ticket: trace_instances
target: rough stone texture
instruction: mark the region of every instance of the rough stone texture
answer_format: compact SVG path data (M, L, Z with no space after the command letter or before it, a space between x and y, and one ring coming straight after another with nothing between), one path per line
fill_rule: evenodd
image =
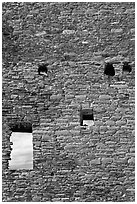
M132 2L108 2L104 3L82 2L62 2L58 3L50 2L25 2L7 2L2 4L3 10L3 92L3 125L2 144L3 158L2 162L3 168L3 201L17 202L76 201L90 202L99 201L135 201L135 151L134 119L135 107L134 93L135 91L135 59L134 54L135 4ZM23 123L32 123L33 142L34 144L33 150L34 170L18 170L12 171L8 169L11 151L11 144L10 140L11 132L10 125L19 121ZM94 118L95 122L93 127L89 129L83 129L80 125L80 105L87 108L89 103L93 103ZM106 78L103 74L104 70L104 61L113 61L116 69L116 75L109 86ZM122 67L122 62L128 58L132 64L132 72L123 76L119 82L117 77L121 73ZM38 65L48 61L48 76L38 75Z

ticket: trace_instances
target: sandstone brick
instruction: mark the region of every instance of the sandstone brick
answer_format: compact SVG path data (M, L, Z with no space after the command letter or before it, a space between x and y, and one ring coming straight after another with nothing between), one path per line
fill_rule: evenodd
M37 146L41 146L41 141L36 141L34 142L33 140L33 144Z
M58 135L69 135L71 133L67 130L58 130L60 131L56 131L55 134Z
M131 163L135 164L135 158L132 158L128 160L128 163L131 164Z
M129 9L131 8L127 9L126 9L125 13L130 14L134 14L135 13L135 9L133 8Z
M106 125L111 126L115 125L115 122L112 120L108 120L106 123Z
M95 159L90 161L90 165L97 165L101 164L101 160L99 159Z
M118 158L120 159L115 159L114 162L122 165L122 164L126 164L128 161L128 159L126 158Z
M103 122L101 121L95 121L94 124L96 126L103 126Z
M135 124L135 120L129 120L128 118L127 123L128 124L136 125Z
M74 95L70 94L66 94L65 97L67 99L73 99L74 97Z
M62 95L60 94L56 95L51 95L50 98L52 100L60 100L62 97Z
M76 148L78 148L78 145L74 144L69 144L65 146L64 149L67 150L71 150L69 151L73 150L72 151Z
M102 164L104 165L110 163L111 163L113 162L113 158L102 158Z
M35 34L35 35L39 37L40 36L42 36L46 34L46 31L41 31L43 32L39 32Z
M107 126L100 126L100 131L102 131L106 132L108 130Z
M99 98L101 100L108 100L113 98L109 95L100 95Z
M51 140L51 136L44 134L43 136L42 134L42 138L41 141L47 141Z
M133 153L135 153L135 148L133 147L134 148L130 148L130 152Z
M105 147L105 144L101 143L97 143L97 144L96 148L99 149L105 149L106 145Z
M94 110L95 112L100 113L105 112L105 109L102 107L95 107Z
M135 135L135 130L133 130L132 133L132 135Z
M87 95L77 95L75 96L76 100L85 100L86 96Z
M79 126L80 124L80 122L70 122L69 125L72 126Z
M80 133L80 131L76 130L70 130L70 133L74 135L79 135Z
M47 130L34 130L33 133L33 135L42 134L46 134L47 133L48 135L49 131Z
M116 121L116 125L121 126L126 124L126 120L118 120L120 121Z
M124 85L111 85L109 86L115 88L120 89L127 89L128 87L126 84Z
M123 32L123 29L121 28L117 29L111 29L111 32L114 33L119 33Z
M70 35L75 33L75 30L71 30L67 29L69 30L63 30L62 34L66 35Z
M115 3L71 2L38 2L28 3L6 2L2 4L3 14L3 21L2 25L3 37L2 69L3 75L3 109L5 113L3 117L3 143L2 147L3 155L3 202L27 202L36 201L40 202L63 201L78 201L87 202L106 201L117 202L122 201L126 202L133 201L135 197L132 189L134 186L134 175L135 171L134 167L135 145L134 131L135 87L134 66L134 12L135 14L134 2ZM34 159L34 167L32 171L21 170L9 171L8 164L10 151L10 138L11 132L8 127L9 122L14 123L19 120L25 120L31 122L33 129ZM92 130L84 129L80 127L79 116L80 105L84 108L89 108L89 102L93 102L93 107L95 122ZM116 74L112 79L109 87L107 77L104 77L104 60L109 61L114 63ZM129 57L133 71L129 74L125 74L118 82L118 77L122 70L122 63ZM48 76L38 75L38 65L48 62ZM129 93L129 99L123 98L125 93ZM123 184L122 188L114 188L118 184ZM4 28L8 24L14 28ZM65 94L61 93L64 87ZM21 174L26 171L28 174ZM122 194L123 189L126 193ZM7 30L7 34L3 33ZM123 173L119 173L122 169ZM20 97L13 97L16 95Z

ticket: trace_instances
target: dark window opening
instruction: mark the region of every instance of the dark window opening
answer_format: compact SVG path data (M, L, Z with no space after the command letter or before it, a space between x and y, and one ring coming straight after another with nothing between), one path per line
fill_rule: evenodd
M48 68L46 67L50 64L47 63L45 64L40 65L39 64L38 73L40 76L42 72L42 75L46 75L47 77Z
M110 76L114 76L115 74L115 70L112 63L109 62L105 64L104 73L106 75Z
M129 62L124 62L123 65L123 72L129 72L129 74L132 70L131 65L130 67Z
M82 111L81 109L80 118L80 125L83 126L89 126L87 127L93 126L94 122L93 109L83 109Z
M93 115L83 115L83 120L93 120Z
M25 132L32 133L32 124L27 122L17 122L15 123L16 124L12 123L9 125L12 132Z
M54 174L55 173L51 172L51 176L54 176Z

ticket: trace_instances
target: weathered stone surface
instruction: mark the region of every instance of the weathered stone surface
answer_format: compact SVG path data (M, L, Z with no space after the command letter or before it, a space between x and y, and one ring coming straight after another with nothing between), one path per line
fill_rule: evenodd
M86 96L87 95L77 95L75 96L76 100L85 100Z
M111 163L113 162L113 158L102 158L102 164L104 165L110 163Z
M63 30L62 34L66 35L70 35L75 33L75 30L71 30L67 29L69 30Z
M58 135L69 135L70 134L69 131L65 130L58 130L60 131L56 131L55 134Z
M51 95L50 98L52 100L60 100L62 97L62 95L60 94L56 95Z
M125 120L118 120L120 121L116 121L116 125L121 126L126 124L128 122Z
M115 125L115 122L112 120L108 120L106 123L106 125L111 126Z
M110 95L100 95L99 98L101 100L108 100L112 98Z
M135 158L132 158L128 160L128 163L131 164L135 164Z
M70 133L74 135L79 135L80 133L80 131L76 130L70 130Z
M95 159L90 161L90 165L97 165L101 164L101 160L99 159Z
M46 31L41 31L43 32L39 32L35 34L35 35L39 37L40 36L42 36L46 34Z
M117 84L119 85L111 85L109 86L114 88L121 89L125 89L129 87L125 84L126 85L121 85Z
M135 67L134 47L135 29L134 17L135 11L135 2L40 2L3 2L2 7L3 20L2 25L3 41L2 46L2 72L3 76L2 83L3 128L2 133L2 161L3 173L2 177L3 187L3 202L63 202L103 202L133 202L135 198L134 192L135 156L135 109L135 79L134 75ZM9 170L9 162L11 155L11 148L10 137L12 132L9 123L15 124L19 121L21 122L25 121L32 124L33 144L33 159L34 165L32 170ZM80 106L83 109L89 108L92 103L94 118L94 124L91 128L80 126ZM112 78L109 86L107 76L104 76L104 62L108 61L113 63L115 68L115 76ZM132 73L122 74L123 61L129 60L132 67ZM47 76L38 74L38 65L48 63L48 67Z
M111 29L111 32L114 33L120 33L124 30L121 28L117 29Z

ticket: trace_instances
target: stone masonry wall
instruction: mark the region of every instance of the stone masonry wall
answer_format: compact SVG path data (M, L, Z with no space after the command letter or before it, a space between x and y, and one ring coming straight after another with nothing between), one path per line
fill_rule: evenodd
M3 74L3 95L2 99L3 105L3 121L2 143L3 159L2 163L3 167L3 201L17 202L21 201L26 202L30 201L34 202L55 201L81 201L85 202L104 201L134 201L135 181L135 82L135 60L134 56L135 34L135 4L132 2L118 2L114 3L106 2L101 3L87 2L46 2L34 2L29 3L17 2L13 3L7 2L2 4L3 18ZM34 165L33 170L8 170L11 151L11 147L10 138L12 125L17 123L19 120L22 124L27 122L32 124L33 144L33 157ZM85 108L89 108L89 103L93 103L94 123L93 128L87 129L83 129L80 125L80 107ZM112 61L115 67L116 74L113 78L110 87L104 73L104 61ZM122 63L126 60L130 60L132 67L132 72L121 77ZM42 75L38 75L38 64L49 62L48 71L48 77ZM64 56L68 56L66 61Z

